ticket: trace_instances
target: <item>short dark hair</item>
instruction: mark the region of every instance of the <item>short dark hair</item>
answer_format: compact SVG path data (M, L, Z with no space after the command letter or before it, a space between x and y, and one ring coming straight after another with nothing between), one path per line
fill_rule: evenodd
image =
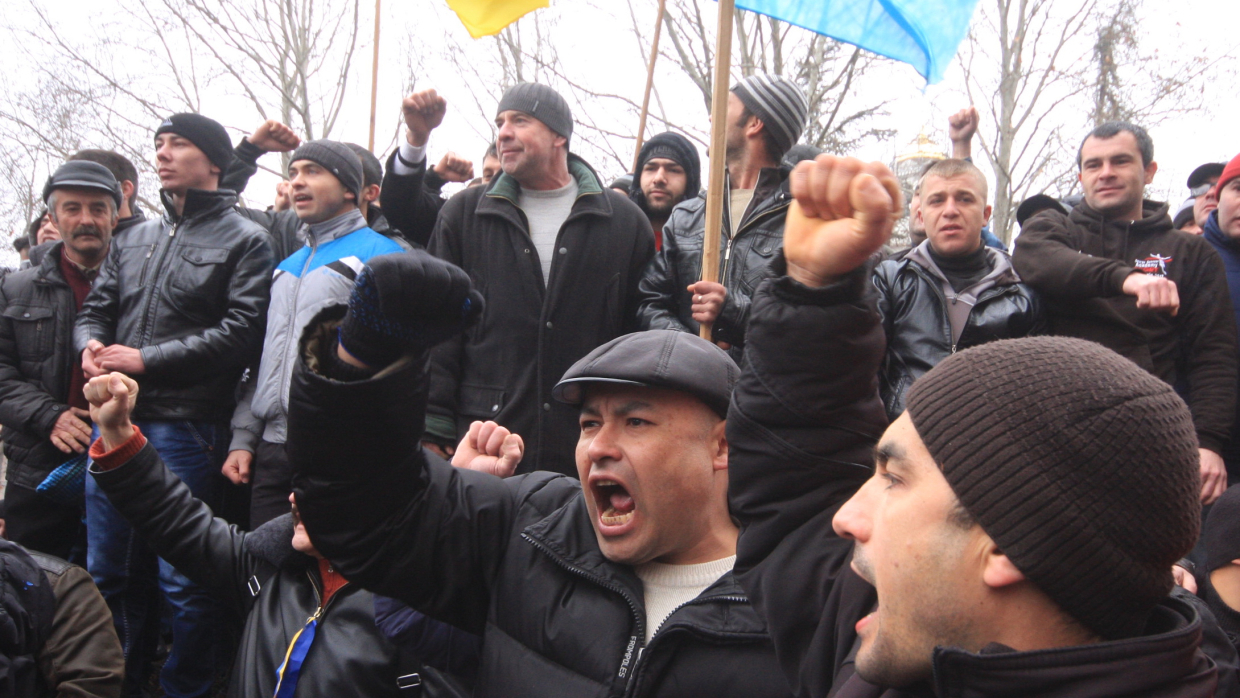
M777 141L771 129L767 128L766 124L764 121L762 135L765 148L769 157L777 161L781 160L786 152ZM762 120L761 116L754 113L746 106L742 104L742 109L741 122L746 123L750 117L756 117Z
M484 156L484 159L490 157L490 158L499 159L497 147L496 143L492 142L489 146Z
M134 164L127 158L113 151L98 149L82 149L67 157L67 161L89 161L103 165L111 172L118 182L130 181L134 187L134 192L129 198L128 202L131 208L135 207L138 188L138 173Z
M32 245L28 235L16 235L12 241L12 245L14 250L20 253L23 250L27 249Z
M1110 121L1102 124L1093 129L1082 141L1078 149L1078 155L1077 162L1079 171L1082 165L1082 153L1085 142L1090 138L1096 138L1104 140L1112 138L1123 132L1131 133L1136 140L1142 160L1142 166L1147 167L1153 162L1154 152L1153 142L1147 131L1140 126L1122 121Z
M48 209L44 208L27 226L26 232L32 247L37 239L38 230L43 226L44 218L48 216L50 212Z

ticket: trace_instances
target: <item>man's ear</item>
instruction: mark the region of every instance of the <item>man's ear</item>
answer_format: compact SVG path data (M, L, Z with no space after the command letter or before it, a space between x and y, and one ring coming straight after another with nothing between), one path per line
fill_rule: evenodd
M753 138L760 137L760 135L765 128L765 124L760 117L751 114L749 120L745 126L745 134L747 138Z
M125 180L121 182L122 195L122 199L127 202L131 199L135 192L135 184L131 181Z
M726 433L726 420L720 420L712 429L710 437L710 441L712 452L712 463L714 471L723 471L728 469L728 443Z
M1151 184L1158 169L1158 164L1156 161L1152 161L1146 166L1144 171L1145 175L1144 182L1147 185Z
M373 184L364 187L362 190L362 199L366 202L373 202L379 199L381 188L379 184Z
M988 539L982 578L984 583L993 589L999 589L1028 579L998 547L994 542Z

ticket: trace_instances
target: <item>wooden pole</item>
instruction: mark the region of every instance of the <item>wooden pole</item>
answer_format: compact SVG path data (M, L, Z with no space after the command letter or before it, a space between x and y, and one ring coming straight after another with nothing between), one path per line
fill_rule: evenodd
M368 150L374 151L376 123L377 88L379 60L380 24L381 0L375 0L374 40L372 74L372 82L369 129Z
M648 63L648 73L640 115L635 148L633 165L631 169L635 177L640 176L636 171L640 151L643 146L650 98L653 84L655 66L657 59L662 27L665 11L665 0L659 0L655 31Z
M717 34L711 116L711 133L709 153L710 167L708 185L702 258L702 280L718 281L721 227L723 223L723 207L726 196L726 121L730 76L730 60L734 6L734 0L719 0ZM700 337L711 340L713 323L703 323L700 328Z

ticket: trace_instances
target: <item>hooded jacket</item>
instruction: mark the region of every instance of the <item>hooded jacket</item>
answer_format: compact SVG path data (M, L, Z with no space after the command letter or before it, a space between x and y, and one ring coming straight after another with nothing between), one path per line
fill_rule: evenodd
M310 368L330 367L330 352L335 352L334 325L324 322L306 339L291 393L289 452L299 510L318 547L348 578L378 594L394 597L434 618L484 637L474 696L788 696L764 627L730 572L673 612L646 644L646 619L641 582L631 566L611 562L600 551L578 480L541 471L502 480L486 474L460 470L423 454L416 418L426 389L421 357L404 358L369 379L343 382Z
M465 270L487 302L479 323L434 350L427 430L436 437L455 445L474 420L495 420L524 438L527 452L518 473L538 469L575 474L574 451L579 432L577 410L552 399L551 389L571 365L601 344L631 331L636 311L638 277L655 250L650 225L639 209L618 192L604 188L594 171L579 157L569 154L569 172L577 181L579 194L555 241L556 255L546 281L525 214L518 206L519 186L515 178L501 173L486 187L462 190L444 205L428 250Z
M1203 237L1217 252L1223 263L1237 329L1240 331L1240 241L1232 238L1223 233L1218 224L1218 214L1217 210L1210 214L1204 227ZM1230 476L1234 478L1240 477L1240 437L1240 409L1238 405L1230 440L1222 453ZM1236 398L1240 403L1240 390Z
M79 357L90 339L139 349L147 372L136 377L144 398L134 411L135 419L178 420L228 422L235 405L234 389L244 369L259 357L265 327L272 267L272 249L266 231L235 212L236 194L229 190L209 191L190 189L181 215L177 215L170 198L164 194L165 217L139 224L115 240L75 323L74 344Z
M889 419L893 420L904 411L904 394L915 380L956 351L1000 339L1009 339L1046 333L1041 301L1035 292L1019 280L1006 253L986 247L992 271L970 287L956 292L930 256L926 240L899 260L888 260L877 264L872 280L878 291L878 307L887 341L887 347L880 374L880 391ZM955 339L950 313L961 299L971 303L959 339Z
M768 266L782 246L785 216L792 200L788 180L791 170L785 167L762 169L751 202L734 236L729 203L724 202L719 281L728 291L719 316L713 324L713 341L732 344L731 356L740 364L749 316L751 295L769 275ZM706 200L703 195L681 203L675 208L663 229L663 248L644 270L639 287L640 301L638 320L641 329L671 329L698 334L700 325L691 317L692 298L686 287L701 279Z
M686 176L686 184L682 200L690 200L696 198L701 190L701 165L697 150L687 138L675 132L665 132L656 135L644 143L639 153L629 187L629 197L649 217L650 213L645 195L641 187L641 176L647 161L655 157L670 158L682 166ZM662 250L662 231L655 231L656 249Z
M1173 230L1167 204L1145 201L1141 221L1110 220L1084 202L1067 215L1055 210L1043 210L1028 220L1016 242L1012 263L1024 282L1044 296L1051 334L1083 338L1105 345L1178 389L1187 389L1186 401L1190 408L1201 447L1221 454L1228 440L1236 409L1237 363L1237 331L1223 263L1205 238ZM1181 300L1178 315L1136 308L1136 297L1122 294L1123 281L1135 271L1165 277L1175 283Z

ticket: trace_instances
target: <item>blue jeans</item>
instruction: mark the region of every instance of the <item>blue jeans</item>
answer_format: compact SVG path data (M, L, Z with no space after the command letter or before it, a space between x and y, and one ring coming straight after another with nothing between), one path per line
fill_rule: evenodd
M158 642L161 606L160 589L171 607L173 644L159 680L168 698L188 698L207 695L227 654L223 641L220 604L203 589L156 556L99 489L92 477L86 478L87 566L113 614L114 624L126 657L125 696L140 696L147 681ZM137 421L138 426L169 469L186 484L196 497L215 509L219 495L218 472L227 453L228 426L184 421Z

